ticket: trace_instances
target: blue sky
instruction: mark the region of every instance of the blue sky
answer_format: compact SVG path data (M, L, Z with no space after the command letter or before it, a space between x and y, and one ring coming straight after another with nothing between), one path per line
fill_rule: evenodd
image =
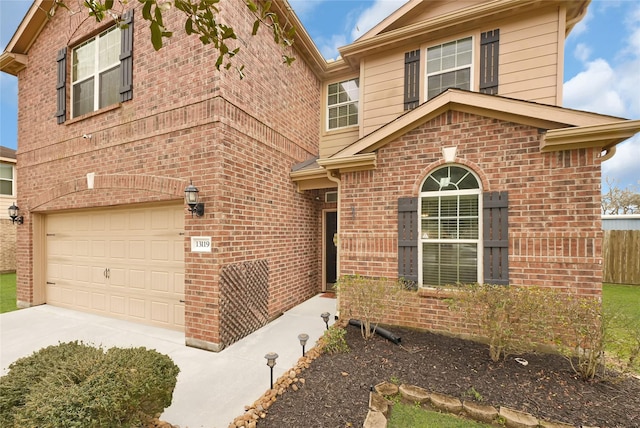
M640 0L592 0L587 15L574 29L567 40L565 54L564 107L618 116L630 119L640 119ZM338 56L337 48L353 41L405 2L401 0L290 0L291 4L325 58L334 58ZM618 146L615 156L603 164L603 176L615 180L619 187L635 186L640 189L640 134ZM0 73L0 144L15 148L17 143L16 131L17 79L5 73ZM31 0L0 0L0 46L4 49L31 4Z

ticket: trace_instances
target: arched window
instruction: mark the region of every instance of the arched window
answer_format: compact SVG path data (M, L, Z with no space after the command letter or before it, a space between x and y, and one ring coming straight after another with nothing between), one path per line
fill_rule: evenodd
M425 287L453 285L463 283L482 282L480 269L482 252L480 230L481 219L480 202L481 191L478 179L473 172L459 165L447 165L432 172L425 180L421 189L419 205L419 251L418 256L421 261L419 279L420 284Z

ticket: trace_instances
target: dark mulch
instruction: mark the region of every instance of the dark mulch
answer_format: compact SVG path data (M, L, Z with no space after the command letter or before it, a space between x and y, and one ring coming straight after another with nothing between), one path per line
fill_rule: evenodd
M333 355L323 354L302 375L306 384L298 391L289 391L282 395L269 410L266 418L258 423L259 428L304 427L308 426L332 428L355 427L362 426L367 413L368 398L370 387L380 382L392 380L419 386L431 391L452 395L470 401L471 387L481 395L483 403L495 406L506 406L533 414L538 417L572 424L605 427L640 427L640 380L627 377L613 380L585 382L575 377L567 361L560 356L536 354L522 355L529 363L525 367L510 357L494 364L489 358L487 346L470 341L435 334L395 328L388 329L402 338L400 347L378 336L368 341L363 340L357 327L349 326L346 338L351 349L350 353Z

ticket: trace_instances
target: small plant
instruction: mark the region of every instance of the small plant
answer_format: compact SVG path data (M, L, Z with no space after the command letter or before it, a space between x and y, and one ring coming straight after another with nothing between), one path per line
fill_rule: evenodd
M179 370L169 357L144 348L112 348L106 351L75 341L45 348L10 365L8 374L0 378L0 426L30 426L42 428L77 427L146 426L150 420L170 405Z
M345 336L346 334L346 329L334 325L323 333L323 344L324 342L323 350L329 354L344 353L349 352L349 348L346 342Z
M468 397L476 401L482 401L485 399L484 398L473 386L466 391L463 395Z
M374 336L378 324L383 320L387 310L392 302L396 305L401 305L401 300L406 289L405 281L401 280L394 281L384 278L372 278L359 275L344 275L338 280L337 287L341 300L341 306L350 316L361 320L361 333L363 338L368 339Z
M397 385L401 384L401 380L396 376L394 375L390 377L390 382L396 385Z

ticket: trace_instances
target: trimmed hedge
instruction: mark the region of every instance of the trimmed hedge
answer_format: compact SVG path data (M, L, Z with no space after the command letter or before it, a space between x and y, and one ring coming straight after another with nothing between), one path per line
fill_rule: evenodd
M0 427L37 427L41 428L92 427L135 427L146 426L152 418L159 416L171 403L179 369L168 356L143 348L112 348L106 351L75 341L45 348L12 364L8 374L0 378Z

